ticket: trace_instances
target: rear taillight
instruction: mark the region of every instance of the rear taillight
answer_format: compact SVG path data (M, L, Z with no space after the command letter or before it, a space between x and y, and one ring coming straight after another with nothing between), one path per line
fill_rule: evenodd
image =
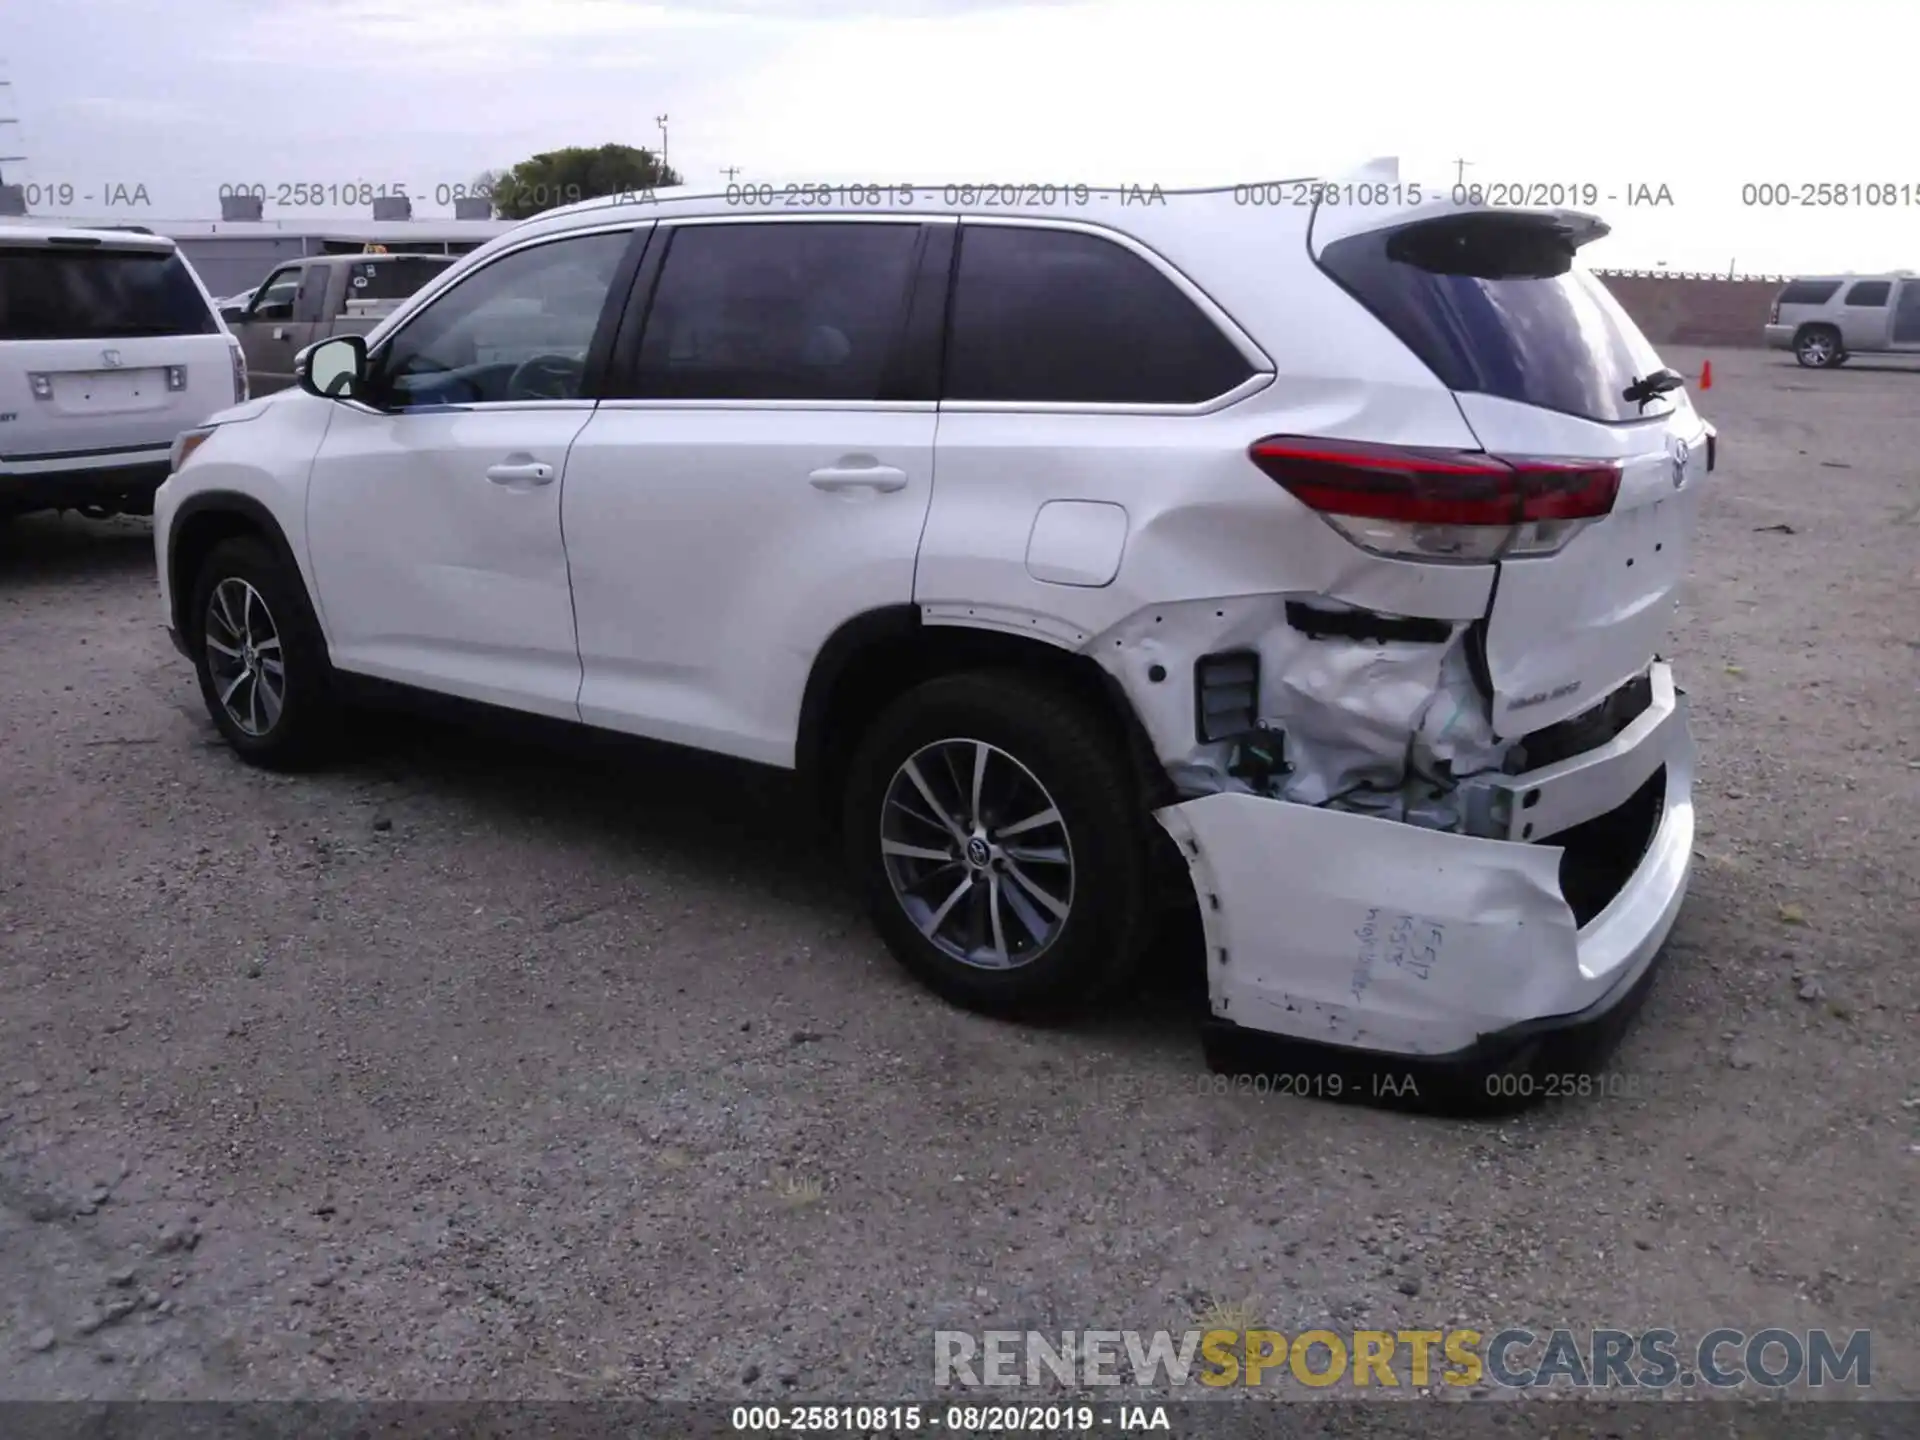
M244 352L236 341L230 347L232 366L234 397L234 403L241 403L249 399L249 385Z
M1455 563L1487 563L1504 557L1548 555L1562 549L1581 528L1612 511L1622 475L1618 462L1584 459L1496 456L1482 452L1411 448L1307 437L1275 436L1254 443L1249 454L1258 467L1357 546L1392 558Z
M1781 306L1778 298L1772 303L1770 313L1770 323L1779 323Z

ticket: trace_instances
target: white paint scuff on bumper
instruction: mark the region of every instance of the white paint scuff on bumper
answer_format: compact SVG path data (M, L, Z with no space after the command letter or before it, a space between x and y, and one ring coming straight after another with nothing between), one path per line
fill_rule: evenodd
M1626 884L1600 914L1579 928L1559 884L1561 847L1448 833L1390 820L1239 793L1212 793L1156 812L1190 864L1206 933L1211 1004L1215 1018L1249 1029L1315 1042L1408 1056L1444 1056L1470 1048L1482 1037L1534 1019L1602 1014L1632 988L1665 942L1688 888L1694 835L1692 738L1668 668L1655 665L1656 712L1632 728L1634 742L1511 779L1513 786L1543 789L1542 808L1574 795L1596 816L1626 801L1662 765L1666 799L1649 846Z

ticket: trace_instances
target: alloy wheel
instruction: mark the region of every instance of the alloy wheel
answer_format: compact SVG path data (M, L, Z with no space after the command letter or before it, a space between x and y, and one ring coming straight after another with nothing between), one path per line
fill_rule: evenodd
M209 598L204 635L207 663L215 694L230 720L245 735L256 738L266 735L278 722L286 701L286 674L280 635L264 599L248 581L232 576L220 581Z
M1055 801L1031 771L1006 752L983 741L955 738L924 745L897 769L887 789L882 809L880 844L884 866L895 898L924 937L947 956L975 968L1005 970L1032 963L1052 944L1066 924L1074 897L1076 869L1067 828Z

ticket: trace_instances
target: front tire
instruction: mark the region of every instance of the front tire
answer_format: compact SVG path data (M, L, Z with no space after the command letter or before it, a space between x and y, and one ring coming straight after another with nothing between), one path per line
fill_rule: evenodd
M188 614L189 638L203 699L213 720L231 747L247 762L274 770L302 769L320 761L331 749L337 734L337 710L325 647L298 574L290 574L261 541L244 537L223 541L212 549L195 580Z
M864 737L850 767L842 829L849 859L881 936L904 967L944 998L971 1010L1015 1019L1056 1020L1090 1008L1132 974L1148 931L1150 817L1116 723L1073 693L1018 672L978 672L945 677L921 685L894 703Z

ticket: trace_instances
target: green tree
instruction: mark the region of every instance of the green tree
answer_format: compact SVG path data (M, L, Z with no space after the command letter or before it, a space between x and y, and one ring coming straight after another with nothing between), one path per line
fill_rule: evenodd
M611 142L596 148L570 147L533 156L493 177L492 196L495 209L503 219L522 220L550 209L600 197L678 185L684 182L651 151Z

